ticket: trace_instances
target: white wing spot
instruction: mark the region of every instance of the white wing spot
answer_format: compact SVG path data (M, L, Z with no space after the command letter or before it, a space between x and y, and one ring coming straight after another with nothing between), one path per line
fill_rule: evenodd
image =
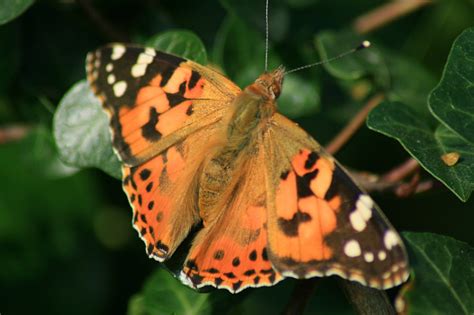
M139 58L138 56L137 63L140 64L150 64L153 60L153 56L145 53L140 53Z
M145 49L145 52L147 55L156 56L156 52L153 48L149 48L149 47Z
M385 251L379 251L378 256L379 260L382 261L386 259L386 255Z
M374 260L374 256L373 253L369 252L365 252L367 253L364 253L364 257L365 261L370 263L371 262Z
M111 57L112 60L116 60L121 58L125 52L126 50L125 46L118 44L113 46L113 49Z
M367 195L363 194L359 198L356 204L356 210L358 210L365 221L367 221L371 218L372 214L372 208L374 204L372 199Z
M107 82L110 84L111 84L115 83L116 79L114 74L109 74L107 78Z
M367 226L367 222L372 216L372 208L374 204L372 200L369 196L365 194L361 194L356 202L354 211L352 211L349 218L352 226L356 231L360 232L364 230Z
M107 72L111 72L113 69L113 65L114 64L110 63L106 65L106 70Z
M399 243L398 237L396 233L394 231L390 230L388 230L387 232L386 230L384 237L384 241L385 247L389 250L390 250Z
M115 83L113 87L114 93L116 97L121 97L125 92L127 87L127 83L124 81L120 81L116 83Z
M347 256L352 257L356 257L360 256L361 252L361 249L358 241L354 240L351 240L347 242L344 247L344 252Z
M140 77L144 75L146 71L147 65L148 64L136 64L132 67L131 74L132 76L138 78L136 77Z
M359 232L364 230L366 226L366 222L365 221L362 217L358 211L354 211L350 214L349 218L352 226L356 231L360 231Z

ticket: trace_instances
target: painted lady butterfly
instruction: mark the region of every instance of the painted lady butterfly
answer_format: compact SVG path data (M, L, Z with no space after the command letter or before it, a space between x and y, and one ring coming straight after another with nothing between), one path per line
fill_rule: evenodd
M277 112L276 102L282 87L284 72L283 67L262 74L255 82L242 90L221 74L212 69L182 58L148 48L122 44L111 44L88 54L87 60L87 77L95 93L101 100L109 116L115 150L123 162L123 186L133 209L133 225L146 245L147 255L161 262L171 257L193 227L202 224L184 263L180 278L186 284L197 289L209 285L236 293L248 287L271 286L286 277L301 278L335 275L376 288L386 289L398 285L408 278L407 256L401 239L370 197L357 186L343 168L310 136L294 123Z

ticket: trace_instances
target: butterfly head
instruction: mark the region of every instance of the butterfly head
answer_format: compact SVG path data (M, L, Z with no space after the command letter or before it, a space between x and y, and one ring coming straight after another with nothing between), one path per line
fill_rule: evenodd
M278 98L281 92L285 70L283 66L281 66L276 69L270 72L266 72L258 77L253 85L263 94L270 99L274 99Z

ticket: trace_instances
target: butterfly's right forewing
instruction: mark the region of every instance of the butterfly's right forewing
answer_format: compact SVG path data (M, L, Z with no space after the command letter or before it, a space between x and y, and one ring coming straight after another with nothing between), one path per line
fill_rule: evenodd
M371 198L357 186L343 168L329 155L303 130L283 116L275 114L272 129L266 140L268 223L269 256L275 268L285 276L299 278L307 278L315 276L336 275L376 288L386 289L398 285L408 278L408 264L406 252L400 237Z

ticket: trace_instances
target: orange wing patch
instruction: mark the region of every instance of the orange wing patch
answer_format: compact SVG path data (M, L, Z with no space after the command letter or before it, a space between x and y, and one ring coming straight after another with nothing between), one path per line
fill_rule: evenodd
M195 244L190 252L181 277L184 282L193 287L199 288L209 286L220 288L225 288L234 293L239 292L248 287L270 286L278 282L282 279L281 275L273 269L267 253L267 232L265 226L265 217L266 209L262 207L249 207L246 211L254 214L241 217L238 222L242 224L241 229L222 233L220 230L211 231L206 237L197 238ZM253 218L255 213L260 216L261 220Z
M280 184L276 191L275 201L277 218L275 228L272 232L272 239L271 243L275 244L274 250L281 256L297 261L305 263L315 260L331 259L332 251L324 241L324 237L336 229L336 216L337 208L332 208L330 204L323 199L325 193L331 182L333 164L330 160L322 158L316 158L316 154L305 149L293 157L291 163L292 169L282 174ZM312 244L312 246L299 251L294 249L299 248L302 244Z
M197 288L208 286L226 289L234 293L249 287L269 286L279 282L282 278L281 274L274 269L268 255L266 194L264 184L264 171L260 165L261 160L254 157L243 167L235 170L234 174L238 180L224 192L219 202L210 209L203 209L204 214L218 210L216 219L207 221L203 229L199 232L194 241L181 275L182 281L191 286ZM260 158L264 155L260 152Z

